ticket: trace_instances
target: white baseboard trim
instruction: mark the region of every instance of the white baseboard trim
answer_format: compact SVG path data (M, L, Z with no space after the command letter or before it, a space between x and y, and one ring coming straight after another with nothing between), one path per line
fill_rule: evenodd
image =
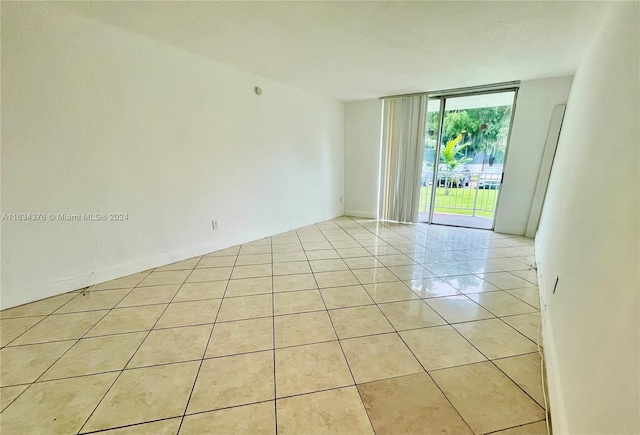
M541 302L542 326L541 330L542 340L544 347L544 364L547 377L547 386L549 401L548 405L554 434L569 434L565 408L565 405L556 349L557 349L554 337L552 324L547 314L549 301L547 289L543 278L542 267L542 263L537 262L537 272L539 295ZM537 236L534 241L536 250L538 252L539 240Z
M354 210L345 210L344 213L347 216L364 218L377 219L377 213L375 212L360 211Z
M501 224L496 221L494 228L494 232L502 234L507 234L519 236L524 236L526 231L526 227L519 225L507 225Z
M6 309L58 295L92 285L108 281L136 273L155 268L233 246L256 240L335 218L344 215L340 212L319 218L306 219L237 235L205 244L123 265L94 272L94 275L88 274L35 286L3 292L0 301L0 309Z
M544 345L544 362L547 375L547 384L549 400L549 407L554 434L569 434L565 410L563 393L558 365L556 347L552 330L552 326L548 320L543 326L542 333L542 338Z

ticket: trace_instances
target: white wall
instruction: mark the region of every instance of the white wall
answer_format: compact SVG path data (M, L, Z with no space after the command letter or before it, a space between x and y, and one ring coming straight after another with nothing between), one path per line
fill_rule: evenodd
M565 76L540 80L522 81L519 89L505 168L504 182L501 187L500 196L495 221L495 232L524 235L527 227L548 131L553 110L557 104L566 104L573 76Z
M536 242L536 255L542 280L541 295L547 305L543 334L550 388L551 408L555 434L636 434L640 432L639 330L640 264L639 153L640 145L639 118L639 4L635 2L613 2L599 30L594 29L595 38L574 77ZM556 276L560 277L556 292L552 294Z
M572 75L539 80L523 81L520 87L505 172L505 181L502 188L495 226L497 232L524 235L526 230L553 108L558 104L566 103L571 85ZM376 218L377 213L380 134L382 119L381 101L377 99L345 103L345 213L355 216Z
M377 209L379 178L380 146L382 119L382 102L378 99L344 103L344 124L345 214L358 217L377 218Z
M2 2L2 213L37 212L52 213L128 212L128 222L2 222L2 308L9 307L86 285L92 271L102 281L341 215L343 190L343 103L262 78L76 14L49 3ZM212 231L211 219L218 219L219 231ZM256 84L263 88L263 96L253 94Z

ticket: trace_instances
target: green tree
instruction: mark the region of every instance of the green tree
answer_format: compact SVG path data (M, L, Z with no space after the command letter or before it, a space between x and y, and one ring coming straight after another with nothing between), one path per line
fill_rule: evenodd
M461 143L464 137L463 133L459 135L447 142L445 146L441 150L440 155L440 159L443 164L447 166L448 172L452 172L461 164L469 162L471 158L461 156L462 152L468 145L468 143ZM457 176L448 173L445 180L445 189L444 194L449 195L449 187L455 182L461 181L454 178Z
M475 110L471 111L463 110L462 111L448 112L445 116L443 132L443 142L447 142L452 139L461 134L474 135L478 130L482 122L477 115Z
M442 136L443 144L463 133L467 138L466 156L472 156L476 153L481 152L485 154L485 162L496 160L500 161L503 157L508 133L511 110L511 106L498 106L492 107L445 112Z

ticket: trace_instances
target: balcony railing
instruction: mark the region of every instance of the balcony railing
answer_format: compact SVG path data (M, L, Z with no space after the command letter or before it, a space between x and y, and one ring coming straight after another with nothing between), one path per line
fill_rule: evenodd
M495 211L502 173L494 173L478 172L472 173L468 172L454 173L442 171L438 174L437 180L435 202L435 212L459 214L471 216L493 217ZM432 193L432 179L431 174L424 174L423 179L427 185L422 187L420 206L420 212L428 212Z

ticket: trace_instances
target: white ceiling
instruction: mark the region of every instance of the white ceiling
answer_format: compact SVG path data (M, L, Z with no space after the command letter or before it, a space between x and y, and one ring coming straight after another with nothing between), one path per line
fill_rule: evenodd
M585 48L598 25L606 2L553 1L509 2L490 1L358 2L114 2L59 2L58 4L81 14L184 49L262 76L345 101L357 100L395 94L446 89L515 80L522 80L573 74Z

